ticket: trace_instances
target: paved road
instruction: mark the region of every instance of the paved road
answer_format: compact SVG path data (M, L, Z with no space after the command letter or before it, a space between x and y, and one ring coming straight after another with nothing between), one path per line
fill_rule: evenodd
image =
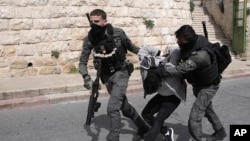
M105 97L100 99L102 106L97 114L90 127L84 126L88 102L87 100L68 103L63 103L52 105L45 105L37 107L8 110L4 110L0 112L0 141L105 141L106 135L108 134L109 122L108 118L106 114L107 97ZM250 111L249 109L250 105L250 97L249 93L250 83L250 78L239 78L241 79L225 80L222 82L221 87L214 99L214 106L226 129L228 136L224 141L229 141L229 125L234 124L250 124L250 117L249 119ZM186 102L181 104L176 111L172 114L170 118L166 120L166 124L174 128L176 141L186 141L190 139L187 127L187 121L191 106L194 99L191 93L191 89L189 86L188 91L188 98ZM121 141L131 141L133 136L136 132L136 127L127 119L123 118L123 127L121 133ZM140 112L146 103L150 99L150 95L145 101L142 97L142 91L127 95L132 105ZM212 133L211 127L207 120L203 120L203 128L205 136ZM157 141L162 141L160 134Z

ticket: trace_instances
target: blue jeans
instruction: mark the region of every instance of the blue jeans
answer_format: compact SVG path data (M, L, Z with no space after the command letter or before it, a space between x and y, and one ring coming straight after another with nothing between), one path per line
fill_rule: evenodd
M189 131L192 136L195 140L200 141L202 138L202 118L205 116L212 125L213 128L216 132L224 126L222 124L215 112L212 105L212 99L216 93L219 88L219 85L209 85L211 86L201 87L195 87L193 88L193 92L196 97L196 99L192 107L188 123Z

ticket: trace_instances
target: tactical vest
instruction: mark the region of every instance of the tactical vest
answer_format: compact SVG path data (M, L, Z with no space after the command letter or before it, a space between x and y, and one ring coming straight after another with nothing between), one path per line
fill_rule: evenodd
M218 72L218 67L216 59L214 54L210 54L209 52L209 55L211 59L211 65L206 66L201 68L199 68L186 74L185 76L188 82L192 84L194 86L204 86L213 84L216 80L221 78L219 78L220 74ZM204 50L206 50L205 48Z
M111 74L115 72L117 70L121 69L121 68L124 64L126 57L127 50L122 46L122 42L120 36L114 37L113 34L113 28L111 24L107 24L107 35L104 40L101 41L98 45L94 46L93 53L94 59L101 59L101 63L102 67L101 69L101 73L106 74Z

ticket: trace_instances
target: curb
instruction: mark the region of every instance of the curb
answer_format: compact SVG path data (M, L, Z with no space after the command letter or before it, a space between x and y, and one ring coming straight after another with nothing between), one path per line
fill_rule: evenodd
M88 90L83 90L85 91L80 91L67 93L63 93L46 95L36 96L32 97L18 98L4 100L0 100L0 110L7 110L19 108L25 108L37 106L45 106L50 104L54 104L68 102L84 100L88 100L88 99L90 95L90 91ZM136 92L142 88L142 84L133 84L128 86L128 90L127 91L128 93L132 93ZM105 88L99 91L99 97L108 97L109 95Z
M21 95L17 97L11 98L11 94L15 93L15 92L5 93L5 96L10 99L3 100L0 100L0 110L7 110L19 108L25 108L37 106L44 106L48 105L53 104L68 102L84 100L88 100L90 94L89 90L84 89L82 85L77 85L73 86L58 87L52 88L46 88L34 90L15 91L17 92L16 93L20 92ZM128 96L142 89L142 82L140 78L136 78L138 79L132 79L129 81L129 85L127 89L127 94ZM237 75L233 73L231 75L229 74L224 74L222 79L224 80L240 78L246 77L250 77L250 71L248 72L242 71L238 71ZM103 87L104 88L99 91L99 97L108 97L109 95L105 88ZM31 97L26 96L30 94L28 93L36 93L36 95ZM20 97L24 96L25 93L26 97ZM236 71L231 71L234 72ZM243 73L238 73L241 72Z

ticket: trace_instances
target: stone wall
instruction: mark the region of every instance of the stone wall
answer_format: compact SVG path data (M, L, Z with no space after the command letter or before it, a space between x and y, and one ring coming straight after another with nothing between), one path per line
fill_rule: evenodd
M166 45L175 43L174 31L178 29L183 23L192 24L189 4L189 0L138 0L0 0L0 77L34 76L52 74L62 74L67 73L78 68L79 59L82 48L82 40L89 30L89 25L85 13L89 12L97 8L104 9L107 13L109 22L118 27L123 28L126 33L136 45L140 46L145 45L149 45L154 46L160 49L164 49ZM156 26L152 29L147 29L143 23L143 17L153 20ZM52 57L52 51L59 52L59 58ZM133 62L139 61L136 56L129 54Z
M233 0L224 0L224 13L221 12L219 8L219 2L222 0L203 0L204 3L207 8L208 11L212 16L216 22L222 29L225 35L228 39L232 40L233 35L232 31L233 25ZM247 29L246 36L246 52L239 55L241 56L243 60L247 60L244 58L250 59L250 20L248 15L246 24ZM250 0L247 0L247 7L250 7Z

